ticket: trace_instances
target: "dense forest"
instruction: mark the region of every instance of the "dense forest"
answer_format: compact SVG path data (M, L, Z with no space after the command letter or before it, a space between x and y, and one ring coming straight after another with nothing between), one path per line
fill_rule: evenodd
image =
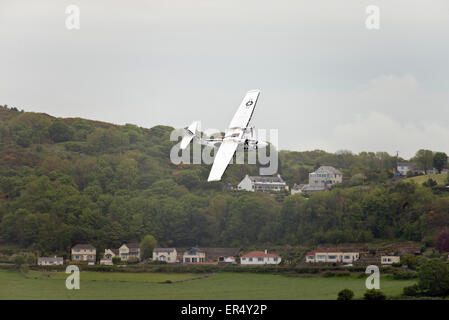
M256 165L230 165L221 182L206 183L210 165L175 165L170 162L170 150L178 142L170 141L171 127L159 126L147 129L130 124L121 126L76 118L61 119L44 114L26 112L0 105L0 242L46 253L63 253L75 243L91 243L99 249L118 246L125 241L138 241L148 234L153 235L161 246L242 246L262 244L285 245L354 242L365 242L377 240L403 240L432 241L437 232L449 227L449 194L430 184L420 185L410 182L398 182L392 175L398 159L384 152L354 154L346 150L333 154L322 151L299 152L279 151L279 172L289 185L307 182L309 172L321 165L330 165L340 169L344 175L344 182L330 191L319 192L306 197L301 195L249 193L228 188L228 184L235 185L247 174L254 175L259 171Z

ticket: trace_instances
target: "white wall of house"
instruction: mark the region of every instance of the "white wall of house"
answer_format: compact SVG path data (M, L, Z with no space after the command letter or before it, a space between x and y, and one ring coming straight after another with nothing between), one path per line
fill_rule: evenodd
M400 257L398 256L381 256L381 264L384 265L392 265L394 263L399 263L400 261Z
M176 250L170 252L168 251L163 251L165 252L159 251L160 252L153 251L153 260L156 261L164 261L168 263L175 263L177 258L177 254Z
M242 265L258 265L271 264L275 265L280 263L281 262L281 258L280 257L274 258L276 257L243 257L240 259Z
M351 263L359 259L360 256L358 252L314 252L316 253L306 255L306 262L311 263Z
M246 175L244 179L239 183L237 187L239 190L254 191L254 187L252 182L248 175Z

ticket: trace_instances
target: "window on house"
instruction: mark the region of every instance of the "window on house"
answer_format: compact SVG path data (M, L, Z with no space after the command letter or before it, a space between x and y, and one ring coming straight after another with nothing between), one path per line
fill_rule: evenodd
M253 258L249 258L249 261L252 262L253 260Z
M258 261L263 261L263 258L258 258Z
M190 262L190 258L185 258L185 262Z
M278 261L278 258L276 257L272 260L277 261Z

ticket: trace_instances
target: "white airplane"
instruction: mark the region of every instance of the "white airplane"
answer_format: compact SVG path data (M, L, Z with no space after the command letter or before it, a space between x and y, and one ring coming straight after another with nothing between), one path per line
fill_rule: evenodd
M192 140L197 143L212 147L219 147L218 151L215 156L213 164L207 181L219 181L227 167L238 147L248 150L254 150L266 148L269 143L257 139L254 133L254 127L247 127L250 121L254 111L260 92L260 90L252 90L247 92L243 100L233 118L227 130L226 128L224 139L203 139L197 136L197 132L198 122L193 122L184 133L180 146L183 150L189 145Z

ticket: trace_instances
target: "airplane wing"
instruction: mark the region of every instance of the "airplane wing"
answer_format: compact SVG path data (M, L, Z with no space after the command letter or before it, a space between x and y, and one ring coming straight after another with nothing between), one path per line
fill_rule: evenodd
M225 139L222 143L215 156L211 171L208 178L208 182L213 181L217 181L221 180L221 178L229 163L232 159L235 152L239 144L239 142L232 139Z
M228 128L246 128L250 121L254 111L260 92L260 90L252 90L247 92L243 100L233 118Z

